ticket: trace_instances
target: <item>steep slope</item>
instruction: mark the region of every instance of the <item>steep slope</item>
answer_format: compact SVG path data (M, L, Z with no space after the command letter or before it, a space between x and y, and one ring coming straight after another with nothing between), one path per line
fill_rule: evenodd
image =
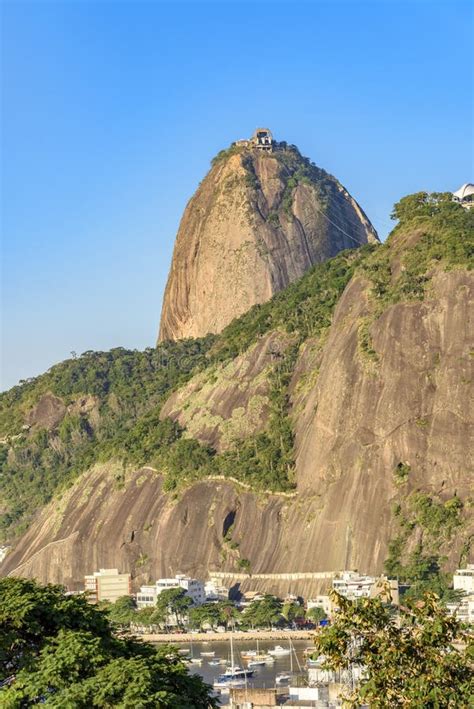
M210 570L235 574L249 568L253 574L328 572L351 567L374 573L386 569L408 580L423 573L430 579L439 564L450 569L468 557L473 528L471 487L474 426L472 412L473 350L472 308L474 281L471 269L474 253L472 216L445 196L421 195L405 198L395 209L400 222L386 244L343 253L314 269L269 302L255 307L205 346L193 373L187 359L186 381L169 387L159 406L137 416L113 443L115 462L101 463L77 476L72 488L60 490L17 541L1 566L1 573L17 573L79 586L84 572L105 565L131 569L136 583L176 570L206 575ZM281 578L257 581L262 587L305 592L318 588L319 580ZM15 395L19 404L12 406L18 425L39 408L32 392L38 381ZM16 442L8 442L8 457L15 455ZM61 398L49 379L50 394ZM82 414L89 421L93 406ZM251 414L252 426L244 426Z
M272 153L263 152L251 146L234 146L218 155L211 169L186 207L176 240L172 263L163 303L159 341L203 336L210 332L218 333L235 318L247 311L255 304L267 301L276 293L301 276L312 266L336 254L341 250L377 240L376 232L359 206L337 180L302 157L294 146L276 144Z

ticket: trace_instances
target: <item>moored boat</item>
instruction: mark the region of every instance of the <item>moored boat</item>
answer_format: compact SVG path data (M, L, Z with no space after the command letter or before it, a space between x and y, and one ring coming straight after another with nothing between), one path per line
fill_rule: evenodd
M289 648L285 648L279 645L276 645L273 649L268 651L269 654L276 657L277 656L282 656L289 655L291 654L291 650Z
M263 659L257 659L249 660L247 666L250 668L261 666L263 666L266 664L266 660L262 658Z

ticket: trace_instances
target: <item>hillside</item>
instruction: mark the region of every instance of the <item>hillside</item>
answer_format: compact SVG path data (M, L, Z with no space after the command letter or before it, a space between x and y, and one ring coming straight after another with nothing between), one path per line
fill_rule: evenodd
M161 344L156 351L91 353L53 367L48 373L9 391L0 398L0 420L3 438L0 486L3 540L13 545L0 570L78 585L84 573L101 565L131 568L136 582L177 571L205 574L209 571L268 573L336 570L346 566L379 572L384 567L406 579L423 573L436 576L438 566L452 566L468 556L472 525L472 408L472 308L473 216L445 196L418 194L403 199L394 210L399 223L385 244L346 251L317 266L265 304L257 305L214 337Z
M248 311L253 305L267 301L275 294L303 275L308 269L345 249L377 240L376 232L360 207L338 180L302 156L296 147L274 142L272 152L259 151L249 140L243 145L234 144L227 150L221 151L212 162L212 167L187 205L177 235L171 268L163 302L159 341L203 336L211 332L218 333L235 318Z

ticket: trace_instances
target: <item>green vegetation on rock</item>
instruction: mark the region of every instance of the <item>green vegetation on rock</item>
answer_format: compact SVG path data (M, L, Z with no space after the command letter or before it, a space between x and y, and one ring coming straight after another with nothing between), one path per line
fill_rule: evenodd
M0 517L0 536L22 533L36 509L46 503L57 490L73 481L79 474L97 461L120 457L134 463L149 463L154 451L179 438L179 429L171 422L159 423L158 412L168 393L188 380L192 373L207 364L206 353L214 340L211 336L202 340L187 340L174 343L164 343L155 349L149 348L142 352L117 348L107 352L87 352L80 356L60 363L41 376L23 383L0 395L0 457L0 499L5 511ZM25 431L33 407L51 394L63 403L64 410L61 418L52 425L41 416ZM92 411L82 409L76 405L85 396L92 397Z
M398 533L389 544L389 554L385 563L385 570L389 576L398 578L402 583L411 585L406 597L419 598L427 591L436 592L443 600L448 601L456 598L456 594L450 589L450 577L442 572L443 550L450 542L456 532L461 529L464 523L462 501L456 496L443 502L423 492L416 491L395 506L394 511L399 527ZM402 474L401 482L405 482L408 466L397 467L396 474Z

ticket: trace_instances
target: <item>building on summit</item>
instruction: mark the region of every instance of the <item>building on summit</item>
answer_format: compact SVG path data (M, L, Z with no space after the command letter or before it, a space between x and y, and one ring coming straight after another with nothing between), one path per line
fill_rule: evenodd
M465 183L455 192L453 192L453 200L461 204L464 208L469 209L474 206L474 184L470 183Z
M262 151L272 152L273 148L273 139L271 131L267 128L257 128L254 133L252 139L253 146Z

